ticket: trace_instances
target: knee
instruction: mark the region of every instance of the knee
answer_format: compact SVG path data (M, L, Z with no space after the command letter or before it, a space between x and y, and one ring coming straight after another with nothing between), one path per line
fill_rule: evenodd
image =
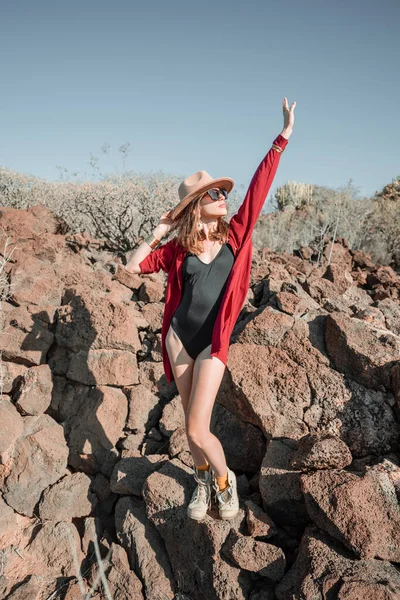
M188 440L195 444L197 446L201 448L205 446L207 442L208 437L210 436L210 432L208 428L204 428L199 426L198 424L194 423L186 422L186 433Z

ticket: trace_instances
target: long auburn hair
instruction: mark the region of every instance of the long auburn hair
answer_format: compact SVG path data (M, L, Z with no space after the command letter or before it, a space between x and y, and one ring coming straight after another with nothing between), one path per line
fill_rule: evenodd
M177 231L175 240L183 247L190 252L198 254L203 253L202 241L207 239L203 229L199 229L200 221L200 203L202 198L205 193L203 192L189 203L182 211L177 218L177 220L172 229ZM229 222L228 224L222 216L217 218L217 225L214 231L209 233L209 239L218 241L224 244L228 238Z

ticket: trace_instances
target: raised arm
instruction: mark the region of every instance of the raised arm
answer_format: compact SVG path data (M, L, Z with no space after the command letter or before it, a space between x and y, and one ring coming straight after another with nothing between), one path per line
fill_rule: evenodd
M230 220L230 235L238 251L252 235L253 230L261 211L275 176L280 160L281 155L287 144L293 128L294 118L293 111L296 104L294 101L289 111L286 96L283 101L284 123L284 127L282 131L274 140L270 149L257 168L254 174L243 202L238 211Z

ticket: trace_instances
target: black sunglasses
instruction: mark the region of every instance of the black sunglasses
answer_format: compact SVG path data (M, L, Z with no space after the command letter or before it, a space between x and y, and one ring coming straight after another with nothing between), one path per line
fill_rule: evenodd
M212 188L203 194L202 197L208 194L213 201L215 201L219 200L221 192L224 196L225 201L228 197L228 191L224 188Z

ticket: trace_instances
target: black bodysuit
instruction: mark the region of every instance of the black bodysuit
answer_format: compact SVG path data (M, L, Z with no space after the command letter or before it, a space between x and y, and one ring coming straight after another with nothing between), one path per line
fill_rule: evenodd
M188 252L183 262L182 270L183 284L183 294L179 305L173 315L171 321L171 326L180 339L185 349L191 358L195 359L199 353L211 344L213 328L229 275L235 259L231 246L225 242L211 262L207 264L202 261L193 253Z

